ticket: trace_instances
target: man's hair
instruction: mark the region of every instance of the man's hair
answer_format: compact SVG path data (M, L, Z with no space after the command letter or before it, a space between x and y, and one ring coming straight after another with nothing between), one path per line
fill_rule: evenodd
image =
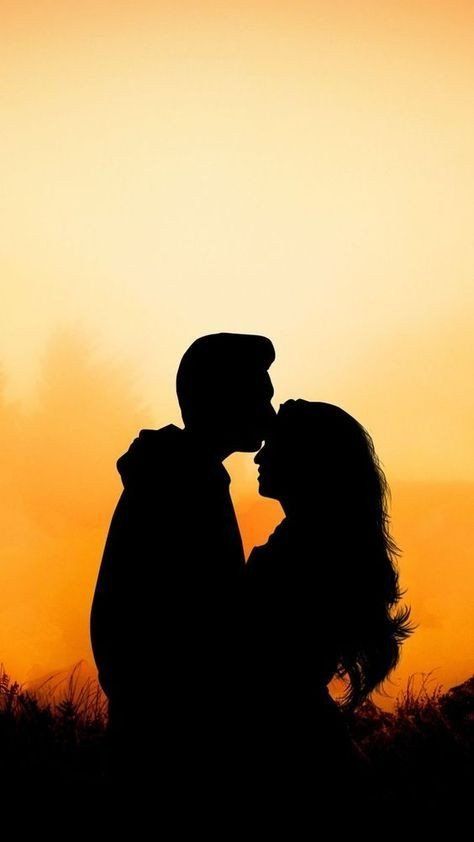
M189 423L208 411L212 405L227 402L255 376L269 368L275 358L275 350L271 341L265 336L222 332L200 337L191 344L184 354L178 368L176 380L176 389L184 424Z

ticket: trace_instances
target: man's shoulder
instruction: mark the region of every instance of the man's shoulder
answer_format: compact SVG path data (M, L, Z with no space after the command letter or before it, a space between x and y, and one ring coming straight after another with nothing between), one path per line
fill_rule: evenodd
M138 435L131 444L129 450L134 449L141 450L152 453L155 450L161 452L165 449L177 447L182 447L185 441L184 430L172 423L159 428L144 428L140 430Z
M167 488L170 492L174 489L189 490L195 486L201 487L218 482L228 486L231 478L221 462L210 460L206 451L202 452L195 440L184 430L171 423L158 429L143 428L132 442L128 449L115 463L125 488L134 488L152 485L157 490L160 486Z
M155 429L145 428L139 431L138 436L134 438L127 451L120 456L116 463L116 467L122 479L124 487L131 483L146 478L151 478L169 470L170 465L178 459L183 449L183 430L173 424L169 424L161 428Z

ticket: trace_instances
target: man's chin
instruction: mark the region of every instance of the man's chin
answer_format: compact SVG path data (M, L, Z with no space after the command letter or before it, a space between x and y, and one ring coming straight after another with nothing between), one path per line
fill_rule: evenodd
M241 452L255 452L261 449L263 442L263 438L257 439L249 439L245 441L241 442L241 443L238 449Z

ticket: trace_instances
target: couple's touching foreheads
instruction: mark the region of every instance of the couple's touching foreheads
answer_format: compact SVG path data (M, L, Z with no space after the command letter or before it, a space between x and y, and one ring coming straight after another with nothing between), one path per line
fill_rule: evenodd
M298 815L317 822L322 810L371 809L377 800L377 784L368 759L351 736L348 720L375 689L380 689L399 661L403 642L412 632L407 606L396 607L402 596L397 566L398 549L389 531L389 488L368 431L343 408L321 401L288 398L275 412L270 368L276 357L272 342L264 336L222 332L197 338L184 353L177 371L176 388L184 426L170 424L159 429L143 429L116 463L124 487L110 523L92 604L91 639L101 685L109 700L109 781L114 792L138 792L181 822L191 822L195 811L222 816L228 830L250 806L262 817ZM259 494L280 501L284 516L265 544L253 548L246 562L230 491L230 476L222 463L232 452L256 452ZM327 684L339 677L344 691L337 700L330 695Z

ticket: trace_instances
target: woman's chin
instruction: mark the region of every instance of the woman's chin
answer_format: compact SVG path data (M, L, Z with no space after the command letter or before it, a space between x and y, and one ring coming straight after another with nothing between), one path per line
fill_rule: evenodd
M274 496L272 492L271 488L270 488L260 481L259 482L259 495L271 498L275 497Z

